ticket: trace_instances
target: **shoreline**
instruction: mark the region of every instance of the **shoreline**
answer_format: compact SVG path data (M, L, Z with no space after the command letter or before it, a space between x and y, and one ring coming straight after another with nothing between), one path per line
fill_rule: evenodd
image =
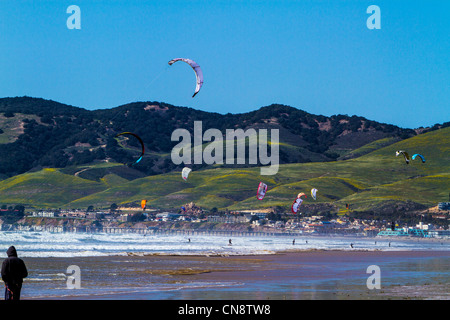
M20 256L28 258L35 257L63 258L97 256L111 256L115 255L128 256L143 256L147 255L164 256L168 255L181 256L216 256L235 256L276 254L280 252L326 250L349 251L383 251L450 250L450 239L431 238L379 237L371 237L363 236L355 237L334 235L330 236L301 236L297 237L287 236L253 236L241 235L232 237L196 235L192 236L178 235L153 236L132 234L128 235L121 234L85 233L31 233L27 231L20 234L23 250ZM5 233L5 245L9 245L10 241L6 243L9 233ZM41 248L35 246L32 239L36 239ZM46 245L53 242L58 243L57 247ZM64 250L63 243L67 245L68 250ZM15 236L19 233L12 232ZM232 245L228 242L232 239ZM41 238L46 240L41 242Z
M82 289L65 291L61 289L35 296L25 294L29 283L25 281L23 299L38 300L209 300L282 300L336 299L355 300L414 299L450 299L450 294L447 287L450 282L450 276L447 271L450 265L450 251L384 251L318 250L296 251L289 250L272 254L228 256L159 255L56 258L27 258L27 264L34 265L50 262L57 265L79 264L82 271ZM382 271L382 290L367 290L366 281L369 276L366 272L367 266L379 265ZM89 270L93 273L106 273L106 278L100 281L93 275L88 274L83 270ZM442 268L436 270L436 264Z

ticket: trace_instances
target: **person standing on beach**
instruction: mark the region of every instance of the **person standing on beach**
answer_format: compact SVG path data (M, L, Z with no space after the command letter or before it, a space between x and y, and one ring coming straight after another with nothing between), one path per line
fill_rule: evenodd
M22 259L18 258L16 250L14 246L10 246L6 252L8 257L4 260L2 264L1 275L3 280L5 284L5 300L20 300L20 294L24 277L25 278L29 275L25 264Z

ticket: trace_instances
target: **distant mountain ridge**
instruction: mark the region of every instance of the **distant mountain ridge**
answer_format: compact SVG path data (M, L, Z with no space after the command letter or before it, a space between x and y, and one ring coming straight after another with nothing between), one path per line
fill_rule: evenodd
M113 205L140 207L141 199L146 199L149 208L174 211L190 203L210 211L259 210L283 214L290 213L292 202L300 191L308 195L302 205L302 214L322 214L329 217L345 215L355 218L433 223L440 225L448 224L448 219L435 218L431 208L444 201L449 201L450 179L450 122L428 128L404 129L392 125L379 123L357 116L336 115L330 117L315 115L285 105L271 105L248 113L223 115L156 102L135 102L111 109L90 111L41 99L23 97L0 99L0 204L4 207L22 206L28 208L107 208ZM276 175L261 175L260 164L228 165L191 165L192 171L187 181L181 178L181 168L185 165L174 165L170 158L171 150L178 142L171 141L171 134L177 128L184 128L192 132L195 121L202 121L203 131L213 127L223 133L228 129L279 129L280 165ZM145 141L146 154L140 163L132 167L122 164L139 156L140 144L131 140L120 140L115 136L122 131L134 131ZM395 150L405 150L411 154L419 153L425 156L427 162L413 160L406 164L404 159L395 155ZM256 198L256 189L261 180L269 186L263 202ZM317 199L312 199L309 194L312 187L319 189Z
M184 128L192 132L194 121L202 121L203 129L215 128L223 132L227 129L242 129L255 128L280 129L280 163L297 163L331 161L338 159L347 159L364 154L365 150L358 150L357 154L352 152L370 143L374 143L368 152L387 145L416 135L431 129L413 130L376 122L358 116L336 115L329 117L311 114L289 106L275 104L250 112L238 114L221 114L196 110L191 108L174 106L161 102L134 102L110 109L96 110L88 110L40 98L22 97L0 99L0 177L5 178L44 167L59 168L69 168L91 163L111 162L124 163L129 162L137 155L139 144L131 139L119 144L114 135L124 131L130 131L139 135L145 143L147 152L140 164L129 170L118 169L127 180L150 175L170 172L180 167L173 164L170 158L170 152L177 142L171 141L171 133L178 128ZM379 146L373 142L385 139Z

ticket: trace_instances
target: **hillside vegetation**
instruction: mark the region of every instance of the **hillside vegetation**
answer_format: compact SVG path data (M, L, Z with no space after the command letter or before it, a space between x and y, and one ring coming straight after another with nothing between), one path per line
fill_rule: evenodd
M181 170L152 176L141 176L138 170L114 162L61 168L47 168L19 175L0 181L0 203L11 203L37 207L85 208L89 206L108 207L113 203L119 204L138 203L145 198L149 207L178 211L181 205L192 202L205 209L233 210L266 209L287 213L298 192L304 192L308 195L301 208L304 213L323 212L343 212L347 203L352 210L371 213L384 212L391 213L396 210L422 210L448 200L450 189L450 126L402 140L352 159L335 161L281 164L277 175L261 176L259 167L239 168L227 168L208 166L192 171L186 182L181 177ZM425 156L426 163L416 160L407 165L402 157L395 157L395 150L405 150L410 154L419 153ZM256 189L260 180L268 184L268 192L262 201L256 199ZM317 200L313 200L309 193L312 186L319 190ZM368 148L373 148L374 143L370 142Z
M140 153L140 145L137 139L117 138L117 134L126 131L130 131L140 136L144 142L146 149L145 155L133 172L116 172L112 172L127 179L131 179L178 171L183 167L172 163L170 153L178 141L171 141L171 136L175 129L186 129L193 136L195 122L201 121L203 133L208 129L218 129L225 137L226 129L256 129L279 129L280 145L280 163L297 163L320 162L352 158L390 143L415 136L417 132L411 129L403 129L392 125L380 123L356 116L336 115L329 117L311 114L289 106L274 104L251 112L239 114L220 114L200 111L190 108L174 106L160 102L136 102L110 109L91 111L59 103L54 101L28 97L0 98L0 178L7 178L44 167L55 168L66 168L103 163L132 163ZM108 169L93 167L94 170L85 170L81 175L89 179L100 179ZM208 168L205 164L196 164L194 169ZM259 162L246 167L253 167L263 164ZM208 144L202 141L204 147ZM367 146L365 150L359 148ZM378 144L372 145L376 140Z

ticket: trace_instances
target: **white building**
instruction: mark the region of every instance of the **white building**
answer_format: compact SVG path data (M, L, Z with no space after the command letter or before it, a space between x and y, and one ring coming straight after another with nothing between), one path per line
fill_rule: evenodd
M160 213L156 214L156 218L157 220L160 219L163 221L175 220L176 219L181 215L179 214L178 214L167 212L162 212L164 213Z
M51 211L40 211L38 212L33 212L32 215L34 217L50 217L52 218L56 216L55 212Z

